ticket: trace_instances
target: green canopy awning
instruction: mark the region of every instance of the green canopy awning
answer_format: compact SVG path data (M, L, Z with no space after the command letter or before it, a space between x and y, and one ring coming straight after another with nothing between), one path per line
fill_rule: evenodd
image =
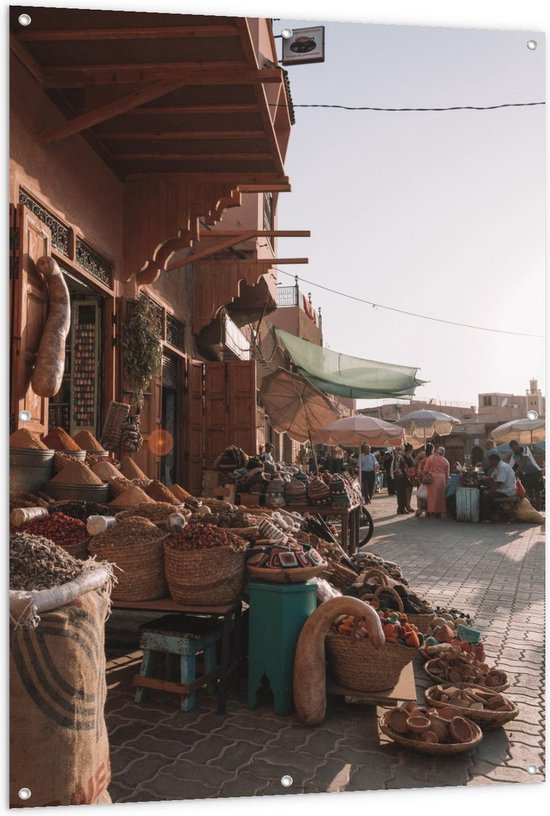
M426 382L416 378L417 368L384 363L341 354L301 339L283 330L276 328L275 332L288 351L300 374L323 392L342 397L360 399L405 398L414 396L416 387Z

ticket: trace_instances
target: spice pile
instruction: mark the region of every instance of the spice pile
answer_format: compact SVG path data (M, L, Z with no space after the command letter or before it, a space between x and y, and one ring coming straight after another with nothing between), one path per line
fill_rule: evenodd
M224 547L236 552L246 549L248 545L247 541L223 528L217 527L210 524L196 523L186 527L180 532L171 535L166 542L166 547L171 549L183 551Z
M73 440L82 450L103 452L104 449L96 438L89 431L81 431L73 436Z
M79 519L84 522L87 520L90 515L114 515L116 511L113 507L110 509L108 505L99 504L94 502L71 501L57 503L49 508L51 513L57 512L62 513L75 519Z
M251 526L249 518L246 514L241 511L233 510L223 510L218 512L212 512L208 517L208 523L223 528L246 528Z
M111 478L116 478L120 477L120 473L116 466L104 458L100 458L95 462L89 464L90 468L94 474L100 478L103 482L107 482Z
M61 469L51 480L52 483L66 485L83 485L88 486L93 485L102 486L103 482L85 463L78 461L72 461Z
M10 536L10 589L24 591L41 590L59 586L75 579L83 571L83 563L43 536L32 535L26 532L19 532Z
M11 448L34 450L49 450L48 445L44 444L37 435L25 429L19 429L10 435L9 442Z
M158 527L149 520L138 516L122 519L104 532L95 536L90 540L89 551L97 553L113 548L129 548L135 545L146 544L157 540L163 535Z
M48 448L59 451L77 451L82 449L79 446L69 435L65 430L59 427L53 427L43 441Z
M143 489L151 499L156 502L170 503L177 506L180 502L168 488L158 480L153 480Z
M127 507L131 507L147 503L152 503L155 501L149 497L140 486L128 482L128 485L120 492L114 487L114 483L120 480L110 478L109 484L115 493L117 497L110 502L110 506Z
M117 514L117 523L128 518L142 517L156 524L163 524L168 520L169 516L177 512L187 516L190 511L183 509L177 511L173 504L161 502L156 502L152 503L146 503L138 505L134 508L122 511Z
M61 547L73 546L81 543L87 538L86 526L83 521L73 518L60 512L53 512L47 516L30 522L24 530L30 534L45 537Z

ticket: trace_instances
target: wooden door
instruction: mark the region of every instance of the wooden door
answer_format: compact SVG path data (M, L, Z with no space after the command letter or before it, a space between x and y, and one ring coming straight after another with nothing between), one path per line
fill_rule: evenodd
M204 425L204 411L203 388L204 364L198 361L189 359L187 365L186 418L184 425L185 431L185 474L184 487L195 496L202 495L202 478L205 434Z
M255 455L257 451L257 437L256 388L256 366L255 361L235 361L227 361L227 389L228 423L226 433L227 445L234 444L250 455Z
M34 393L30 385L30 381L40 341L47 316L48 304L47 291L42 277L36 268L35 261L42 256L50 254L51 238L50 230L23 205L18 208L20 239L19 262L15 270L16 278L13 282L13 317L11 347L11 408L13 415L12 427L17 428L23 427L33 432L48 433L48 399L40 397ZM21 411L28 411L31 418L27 421L20 420Z

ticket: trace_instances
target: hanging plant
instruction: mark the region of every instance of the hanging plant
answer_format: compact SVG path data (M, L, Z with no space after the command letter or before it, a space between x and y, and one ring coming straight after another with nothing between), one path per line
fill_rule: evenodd
M140 297L135 306L126 316L123 324L122 341L123 362L124 374L135 394L136 408L139 414L144 402L144 393L149 386L155 374L160 370L162 362L162 344L153 303L148 298Z

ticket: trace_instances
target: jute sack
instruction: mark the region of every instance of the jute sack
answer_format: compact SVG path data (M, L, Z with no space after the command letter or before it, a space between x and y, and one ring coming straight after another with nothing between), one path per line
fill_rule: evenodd
M110 601L111 574L108 568L99 567L85 572L75 580L55 589L32 592L10 592L10 807L28 807L85 804L109 804L111 800L107 791L110 780L109 745L104 713L106 695L104 629ZM21 800L17 794L21 788L31 789L31 799Z

